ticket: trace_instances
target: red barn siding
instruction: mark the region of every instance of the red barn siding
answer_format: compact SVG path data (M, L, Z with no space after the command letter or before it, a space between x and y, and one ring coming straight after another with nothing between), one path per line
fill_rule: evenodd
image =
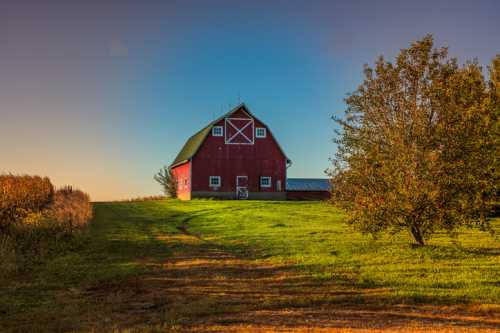
M327 191L287 191L286 196L287 200L329 200L331 197L331 193Z
M254 144L225 144L226 134L222 137L216 137L209 134L192 160L192 192L213 192L236 193L236 176L248 176L248 192L284 192L286 176L286 157L282 152L266 126L254 118L254 132L256 127L264 127L267 131L266 138L254 138ZM215 190L209 186L209 176L221 176L221 187ZM265 188L260 187L260 176L271 176L271 187ZM250 117L244 112L240 110L231 115L231 118L246 118ZM223 119L213 126L225 126L225 120ZM245 130L244 133L249 137L255 133ZM281 181L281 190L277 190L277 180ZM231 136L234 132L229 132Z
M190 161L175 167L171 171L172 175L176 178L178 183L177 192L178 198L184 200L191 200L191 165Z
M247 176L247 186L250 199L286 199L286 171L288 160L267 126L253 116L243 104L209 125L190 138L176 159L172 168L172 173L180 179L179 192L179 199L190 199L194 197L208 197L235 198L237 193L236 176ZM221 186L217 188L212 187L208 184L210 176L221 176ZM260 187L260 180L262 176L271 177L271 187ZM223 126L223 136L213 136L211 130L215 126ZM258 126L266 129L266 138L257 138L255 134ZM187 177L189 186L183 186L183 181ZM276 185L279 180L280 186Z

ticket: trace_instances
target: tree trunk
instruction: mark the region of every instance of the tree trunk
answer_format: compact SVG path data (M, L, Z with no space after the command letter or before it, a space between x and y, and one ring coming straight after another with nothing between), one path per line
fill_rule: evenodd
M415 240L418 245L423 246L425 245L423 237L420 229L416 226L411 226L410 230Z

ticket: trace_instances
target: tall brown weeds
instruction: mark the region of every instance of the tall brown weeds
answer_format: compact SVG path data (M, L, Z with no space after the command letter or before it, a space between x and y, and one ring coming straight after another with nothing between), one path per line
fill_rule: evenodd
M51 203L54 192L53 186L47 177L31 176L26 175L20 176L6 174L0 176L0 230L4 230L18 221L21 221L32 212L37 212L43 210Z
M53 201L47 209L47 215L53 222L56 226L61 228L65 231L71 233L75 231L80 230L85 227L92 217L92 207L89 196L85 193L70 186L67 186L60 189L55 192Z
M88 195L81 191L68 186L55 190L49 179L35 176L0 175L0 277L7 277L13 273L29 270L38 263L42 262L44 257L51 254L58 255L77 240L75 234L86 226L92 217L92 206Z

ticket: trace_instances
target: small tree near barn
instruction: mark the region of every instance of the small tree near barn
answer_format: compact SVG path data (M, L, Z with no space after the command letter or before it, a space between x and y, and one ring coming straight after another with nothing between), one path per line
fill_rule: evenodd
M499 136L500 56L494 60L490 69L490 83L484 79L481 67L474 61L459 67L457 59L448 57L447 48L433 49L433 36L427 36L399 53L394 64L380 57L373 68L365 66L365 79L358 89L346 98L347 107L344 119L335 119L341 128L335 141L339 146L330 171L333 181L333 201L347 209L349 216L348 221L363 232L375 234L386 229L394 233L404 230L408 230L418 245L422 245L437 230L445 230L452 233L462 225L475 225L489 230L488 214L498 192L499 176Z
M154 176L154 178L162 187L164 194L171 198L177 198L177 189L178 185L176 179L172 175L169 168L165 165L164 167L160 169L158 173Z

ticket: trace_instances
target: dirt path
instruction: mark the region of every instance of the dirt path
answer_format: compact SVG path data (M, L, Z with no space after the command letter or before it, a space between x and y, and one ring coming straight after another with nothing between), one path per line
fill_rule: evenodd
M184 234L162 238L177 247L176 254L165 262L143 262L151 267L153 273L130 282L130 299L119 321L126 327L142 326L145 322L171 331L188 332L378 332L404 331L409 332L500 332L500 317L497 308L456 307L385 305L380 297L381 290L352 290L314 281L289 268L258 264L251 259L239 258L205 242L197 236L180 229Z

